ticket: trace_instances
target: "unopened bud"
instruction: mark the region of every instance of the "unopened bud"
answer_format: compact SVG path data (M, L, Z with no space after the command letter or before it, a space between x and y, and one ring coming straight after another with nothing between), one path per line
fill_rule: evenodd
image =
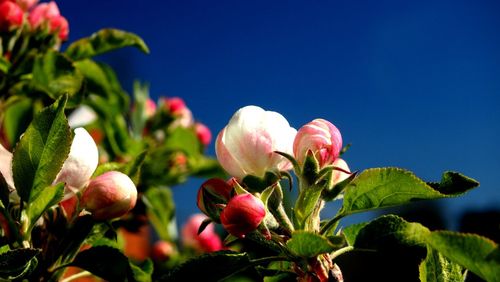
M98 150L94 141L88 132L83 128L76 128L74 131L75 134L72 143L69 154L53 184L62 182L66 183L66 195L71 191L75 192L85 186L96 169L98 164Z
M160 240L155 243L152 248L151 253L151 257L156 261L167 261L172 255L176 253L176 252L175 248L171 242Z
M54 17L49 20L49 31L53 34L57 34L58 38L62 40L62 41L66 41L68 39L69 31L69 24L65 17L59 15Z
M207 219L206 215L200 214L196 214L191 216L186 223L182 228L182 242L184 246L192 249L196 251L201 253L206 252L212 252L220 250L224 247L219 236L215 233L213 224L209 224L199 235L198 231L203 221Z
M223 226L229 233L237 237L242 238L248 233L255 230L263 220L266 214L265 206L261 200L251 194L241 194L233 197L228 203L220 215L220 219Z
M23 11L21 7L17 3L13 2L6 1L0 3L0 30L4 31L7 30L11 30L18 27L22 25L23 19Z
M22 9L26 11L32 7L39 2L37 1L39 0L18 0L16 1Z
M210 130L208 127L201 123L196 123L195 125L195 129L198 140L205 146L206 146L211 143L210 142L212 138L212 135Z
M116 218L124 215L135 206L137 198L137 190L131 179L126 175L117 171L111 171L103 174L90 181L88 187L84 190L81 202L82 206L88 211L92 213L93 217L98 220L106 220Z
M233 187L229 185L226 181L217 178L213 178L204 182L201 186L198 192L197 199L197 204L200 210L214 221L218 223L220 222L220 213L222 209L219 205L225 205L230 200L232 195Z

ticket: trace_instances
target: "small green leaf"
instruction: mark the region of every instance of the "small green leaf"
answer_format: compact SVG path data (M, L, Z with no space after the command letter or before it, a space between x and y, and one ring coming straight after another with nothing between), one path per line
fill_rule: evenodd
M136 185L139 183L140 173L142 165L143 164L147 154L147 151L144 151L139 154L130 162L125 166L124 165L123 169L120 171L129 176Z
M152 281L153 267L153 262L149 259L148 259L142 263L140 264L142 265L137 265L131 262L129 263L132 274L133 277L135 281L145 282L149 282Z
M438 252L431 248L427 248L427 256L424 261L420 264L419 269L420 274L419 274L421 282L448 282L465 281L465 276L463 270L463 268L459 265L450 261L445 257Z
M295 231L292 235L292 239L288 240L286 244L289 249L291 253L297 256L305 258L312 258L324 253L329 253L335 250L335 246L326 238L316 233L304 231Z
M53 99L56 100L64 94L68 94L72 103L75 104L79 102L81 97L78 96L83 84L83 76L74 66L71 60L55 50L49 50L49 51L36 57L33 68L33 78L31 82L32 86L37 90L43 92Z
M41 250L37 249L14 249L16 250L11 250L4 253L0 254L0 278L9 280L18 279L25 277L31 273L35 269L38 264L37 255L41 253Z
M5 109L4 114L3 129L5 133L8 140L9 144L16 144L19 139L21 135L26 129L33 118L33 101L29 98L21 96L17 96L18 100L12 103Z
M129 264L128 258L117 249L105 246L97 246L80 252L68 266L75 266L84 269L101 278L110 281L126 281L131 271Z
M134 46L145 53L149 53L148 47L140 37L132 33L114 29L102 29L87 38L80 39L74 42L67 48L66 53L69 57L76 61L92 57L121 48L129 46Z
M159 279L159 281L167 281L171 282L180 281L200 281L200 274L204 281L218 281L228 277L250 266L250 259L246 253L238 253L231 251L220 251L208 254L207 254L191 259L175 268L165 276Z
M168 241L172 239L172 234L169 233L170 225L174 217L175 213L175 206L172 193L170 189L165 187L161 188L157 187L150 187L144 194L145 201L147 213L150 220L156 231L161 239Z
M7 74L11 66L11 64L4 56L0 56L0 72Z
M410 172L399 168L376 168L366 170L361 173L353 180L348 185L344 191L344 197L343 206L341 212L344 215L375 209L392 206L406 204L418 200L423 200L443 198L457 196L472 188L477 186L478 182L455 173L448 172L443 175L444 182L434 186L440 189L436 189L427 184Z
M488 281L499 281L500 275L500 248L496 243L486 238L473 234L466 234L448 231L435 231L430 234L427 239L429 246L433 248L450 260L463 266L482 278Z
M36 115L14 150L12 167L14 180L17 191L22 200L29 203L33 200L47 187L51 185L62 166L69 153L72 140L72 135L66 118L64 115L64 108L68 97L65 94L61 99L57 100L54 104L44 109Z
M45 189L44 188L44 192L39 195L35 200L31 202L27 209L28 219L29 217L30 227L29 229L30 231L37 221L47 209L55 205L61 201L64 195L64 183L60 183L56 185Z
M176 127L171 133L165 140L165 146L173 150L179 150L185 152L189 156L196 156L200 154L200 144L197 138L195 133L192 129L180 127Z

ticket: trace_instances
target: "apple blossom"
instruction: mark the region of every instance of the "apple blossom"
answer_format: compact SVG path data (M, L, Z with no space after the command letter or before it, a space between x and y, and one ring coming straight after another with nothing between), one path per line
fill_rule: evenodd
M165 99L165 105L168 111L173 114L177 114L181 113L187 108L183 99L179 97L173 97Z
M290 154L292 153L293 143L296 134L296 130L290 126L288 122L281 114L271 111L266 111L259 107L255 106L247 106L238 110L233 116L226 127L218 134L216 142L216 152L217 158L224 169L231 175L241 180L247 175L252 175L263 178L267 171L286 170L291 169L291 164L288 160L273 151L279 151Z
M145 102L145 107L144 111L146 118L150 118L155 114L156 110L156 103L150 98L148 98Z
M248 233L256 229L263 220L266 214L265 206L261 200L251 194L241 194L235 196L231 199L223 210L220 215L220 219L223 226L229 233L237 237L242 238Z
M320 167L327 165L332 164L339 155L342 145L342 138L340 132L333 124L326 120L322 119L316 119L301 127L298 132L293 144L293 149L294 155L299 164L303 164L305 160L308 150L312 152L319 163Z
M212 136L211 132L209 128L203 124L198 122L198 123L195 124L195 129L198 140L205 146L206 146L210 143Z
M67 190L67 197L70 196L70 191L75 192L84 187L88 182L98 165L98 149L94 141L88 132L83 128L76 128L74 131L75 134L72 143L69 154L55 180L54 183L65 182Z
M0 30L10 30L17 27L21 26L23 21L23 11L17 3L13 2L6 1L0 3Z
M191 248L199 252L212 252L220 250L223 248L223 245L220 237L215 233L213 224L209 224L199 235L198 232L199 228L202 223L207 217L202 214L196 214L191 216L182 228L182 242L185 247Z
M91 212L94 218L98 220L108 220L122 216L132 209L135 206L137 198L137 190L135 185L127 175L117 171L109 171L99 176L92 180L84 191L81 200L81 204L87 211Z

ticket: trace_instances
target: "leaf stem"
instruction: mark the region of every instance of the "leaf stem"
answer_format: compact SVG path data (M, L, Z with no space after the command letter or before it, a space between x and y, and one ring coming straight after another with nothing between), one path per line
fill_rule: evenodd
M354 247L352 246L347 246L343 248L337 250L331 254L331 258L332 260L341 255L350 251L354 250Z
M341 212L335 216L335 217L330 220L324 225L323 226L320 230L320 234L323 235L328 232L331 228L335 227L336 223L345 215Z
M78 273L77 273L66 278L60 281L61 282L69 282L82 277L90 276L93 274L87 271L82 271Z

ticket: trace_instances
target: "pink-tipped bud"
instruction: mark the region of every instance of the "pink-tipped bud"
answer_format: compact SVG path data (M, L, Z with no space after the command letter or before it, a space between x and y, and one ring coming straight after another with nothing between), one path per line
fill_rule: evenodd
M74 131L75 134L72 143L69 154L55 180L53 184L61 182L66 183L66 199L71 196L71 192L75 192L81 189L85 186L96 169L98 164L98 149L96 144L90 134L83 128L76 128Z
M68 39L69 31L69 26L68 22L65 17L64 17L60 15L54 17L49 20L49 31L54 34L57 34L58 38L62 40L62 41L66 41Z
M155 114L156 110L156 104L152 99L148 98L145 103L145 109L144 111L146 118L150 118Z
M173 114L180 114L183 110L187 108L185 103L183 99L179 97L172 97L166 99L165 105L168 111Z
M36 4L38 3L38 0L18 0L16 1L24 11L26 11L28 10Z
M220 219L223 226L229 233L237 237L242 238L248 233L256 229L263 220L266 214L265 206L262 201L251 194L241 194L233 197L228 203L220 215Z
M0 30L4 31L7 30L11 30L18 27L22 25L23 21L23 11L21 7L16 3L7 1L0 3Z
M222 242L220 238L214 230L214 225L210 224L198 235L198 231L203 221L207 219L206 215L200 214L196 214L191 216L182 228L182 242L184 246L192 249L200 253L217 251L223 248Z
M292 165L288 160L273 151L279 151L292 154L293 142L296 134L296 130L290 126L288 122L281 114L271 111L266 111L259 107L255 106L247 106L238 110L233 116L226 127L218 134L216 142L216 152L217 158L223 168L232 176L241 181L246 175L252 175L258 177L264 177L267 171L281 171L291 169Z
M13 156L11 152L6 149L0 143L0 173L3 177L7 184L12 190L15 188L14 185L12 167L12 160Z
M28 21L32 29L36 29L44 24L48 25L50 20L55 17L60 15L59 9L57 5L54 1L47 3L41 3L35 6L28 16Z
M160 240L155 243L152 248L151 253L151 257L156 261L162 262L165 261L169 260L176 252L175 248L171 242Z
M205 146L206 146L211 143L210 142L212 138L212 135L210 130L208 127L201 123L196 123L195 125L195 129L198 140Z
M103 174L90 181L89 185L84 191L81 201L81 205L88 211L92 213L93 217L98 220L106 220L116 218L124 215L135 206L137 198L137 190L131 179L126 175L117 171L111 171Z
M233 187L223 180L217 178L213 178L204 182L201 186L198 192L197 199L197 204L199 209L205 214L211 218L214 222L220 223L220 213L222 209L219 205L225 205L231 198L233 190Z
M320 166L321 167L332 164L339 155L342 145L342 138L340 132L333 124L326 120L322 119L316 119L301 127L298 132L293 144L293 152L299 164L303 164L305 160L308 151L310 150L318 161Z

